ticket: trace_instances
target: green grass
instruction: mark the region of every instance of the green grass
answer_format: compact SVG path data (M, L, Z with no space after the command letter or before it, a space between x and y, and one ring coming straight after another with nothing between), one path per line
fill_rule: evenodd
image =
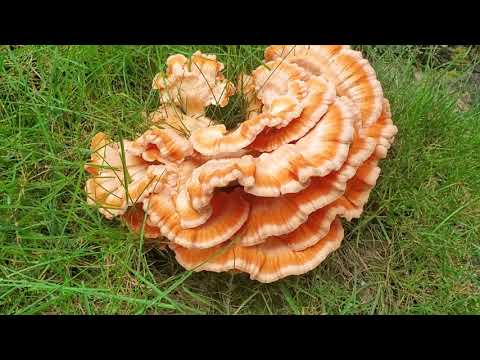
M83 166L89 155L89 142L95 132L104 131L116 138L134 136L148 126L140 113L156 109L158 95L150 89L153 76L163 69L167 55L175 53L192 54L197 48L192 46L34 46L16 47L2 46L0 50L0 314L149 314L153 313L206 314L457 314L480 313L480 107L478 74L472 74L479 54L476 48L459 50L449 59L438 61L438 47L362 47L376 69L392 106L394 121L399 128L399 135L387 159L381 163L382 175L361 218L346 225L346 237L340 250L331 255L318 269L300 277L293 277L268 285L252 282L244 275L183 272L170 253L146 249L140 238L118 222L105 220L96 210L87 206L83 189L86 178ZM232 80L241 71L250 71L261 63L263 46L199 46L201 50L217 54L226 67L225 75Z

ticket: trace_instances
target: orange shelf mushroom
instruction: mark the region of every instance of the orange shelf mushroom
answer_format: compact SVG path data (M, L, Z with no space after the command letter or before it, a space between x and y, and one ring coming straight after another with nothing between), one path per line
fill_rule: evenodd
M339 247L344 237L342 221L360 217L380 174L379 162L386 157L398 131L392 121L390 107L373 68L361 53L343 45L282 46L276 45L265 48L265 62L250 74L240 74L235 85L223 76L224 65L213 55L196 52L189 59L181 54L168 57L166 73L155 76L152 87L160 92L159 109L148 116L153 126L134 140L115 144L103 133L96 134L91 143L92 156L85 168L90 175L85 186L89 204L95 204L108 220L118 216L135 232L172 250L178 263L188 270L217 272L234 271L248 273L251 279L267 283L313 270L331 253ZM235 92L241 92L248 102L248 112L237 128L230 130L205 115L207 106L225 107Z
M160 91L161 102L165 104L174 104L182 109L186 114L193 115L202 113L207 106L211 105L226 106L230 96L234 93L235 89L232 83L225 79L222 73L224 65L216 60L216 56L202 54L199 50L189 59L181 54L170 56L167 61L167 71L166 76L159 74L153 79L153 88Z

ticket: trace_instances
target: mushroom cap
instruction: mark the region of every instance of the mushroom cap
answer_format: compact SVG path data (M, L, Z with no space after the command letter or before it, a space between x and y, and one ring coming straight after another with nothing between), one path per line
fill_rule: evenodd
M301 67L307 72L314 75L322 75L335 84L337 92L340 96L347 96L358 106L361 113L363 123L369 125L376 121L382 111L383 101L383 91L381 85L377 79L374 70L367 60L363 58L361 52L351 50L349 47L334 45L328 46L275 46L268 48L265 52L266 59L277 59L283 56L288 62L294 63Z
M336 200L334 202L310 214L307 221L305 222L292 232L279 236L278 239L282 241L294 251L301 251L313 246L327 235L330 230L332 223L344 208Z
M202 114L208 105L214 105L223 107L227 105L229 98L235 91L233 84L225 79L221 72L225 66L217 60L215 55L207 55L197 51L189 59L184 56L179 54L171 56L167 59L167 68L166 77L162 74L157 74L154 79L152 87L160 91L161 99L161 103L171 103L177 105L188 115Z
M385 158L394 138L398 131L397 127L393 125L391 118L390 106L388 100L385 99L382 114L376 123L364 129L365 134L368 134L370 139L375 139L376 143L374 150L368 158L361 163L354 177L347 182L345 192L337 201L343 208L343 212L338 213L350 221L353 218L359 218L368 199L372 190L376 184L381 170L378 166L380 160Z
M126 152L122 152L119 143L113 143L105 134L99 133L92 140L91 148L93 152L90 161L86 166L87 171L93 175L87 181L85 187L88 204L99 206L99 211L108 219L124 214L129 206L138 202L142 202L150 193L157 191L163 187L169 187L172 183L172 168L166 165L151 165L140 157Z
M372 157L363 164L358 170L356 175L350 180L347 183L345 193L336 201L343 210L338 214L350 221L353 218L359 218L363 211L364 206L367 202L371 191L375 185L380 173L380 169L377 165L379 160L374 154Z
M99 132L92 138L90 148L91 154L91 158L89 162L85 164L84 168L88 173L93 175L97 174L101 170L101 166L104 162L108 161L109 163L114 161L116 159L116 155L112 160L112 157L115 153L112 148L107 146L112 142L104 132Z
M265 60L270 61L281 58L291 62L295 62L308 56L314 56L323 60L327 61L336 54L342 50L351 48L347 45L273 45L266 48L264 54Z
M190 249L199 249L210 248L228 240L242 227L248 216L249 210L249 203L243 199L241 192L237 191L233 191L229 193L223 192L219 192L214 195L211 201L211 215L206 222L194 229L185 229L181 227L179 216L175 209L175 205L172 196L164 192L153 194L144 202L144 209L147 213L151 224L160 228L160 233L174 243Z
M184 186L188 194L193 209L200 210L209 205L211 199L215 189L229 186L233 182L237 182L242 185L247 186L254 182L255 168L253 157L249 155L239 158L217 159L208 161L194 170Z
M256 96L262 105L262 112L255 116L251 116L241 123L237 129L229 132L224 125L217 125L193 131L190 139L195 150L204 155L214 155L220 153L236 152L250 145L265 128L282 128L288 125L291 121L300 116L306 104L308 92L307 84L302 80L306 78L304 71L296 65L276 60L258 68L254 71L247 89L250 97Z
M234 240L211 248L199 250L186 249L177 245L170 245L171 249L175 252L177 261L188 270L221 272L235 270L250 273L250 278L265 283L269 283L293 275L303 274L316 268L328 255L339 247L343 239L344 233L341 222L337 219L333 223L328 233L314 245L300 251L294 251L280 238L271 238L266 242L258 246L245 247L238 245Z
M380 83L376 78L375 72L367 60L363 58L361 52L345 49L332 58L329 67L335 76L337 89L339 94L348 96L359 108L362 115L362 121L365 125L369 125L376 121L381 113L383 105L383 91Z
M257 151L266 152L272 151L284 144L290 143L301 138L306 134L317 124L327 111L329 106L335 99L335 88L332 83L319 76L312 76L306 83L309 89L309 93L305 102L304 108L300 116L290 122L287 126L280 128L266 128L260 133L249 146Z
M350 144L353 140L354 128L354 113L346 99L338 98L329 108L325 115L310 132L295 144L286 144L270 153L264 153L256 159L255 183L245 188L246 192L259 196L268 197L274 197L300 191L305 188L312 177L319 176L323 177L340 168L347 157Z
M251 278L261 282L270 283L292 275L300 275L308 272L314 269L324 261L328 255L339 248L344 237L344 230L340 220L335 220L328 233L314 245L301 251L294 251L280 239L273 238L261 245L259 245L265 256L265 261L257 274Z
M180 225L183 229L190 229L195 228L205 223L209 219L212 214L212 207L210 203L211 198L213 198L213 190L210 196L208 204L198 210L193 208L190 197L186 188L182 187L179 192L174 201L175 207L175 211L178 213Z
M392 115L390 109L390 104L388 100L384 98L382 113L378 120L373 124L365 128L364 131L366 135L376 139L377 141L377 146L376 150L377 156L381 159L385 158L390 148L394 141L396 135L399 129L393 124L392 119Z
M118 144L113 142L105 133L99 132L92 138L90 148L91 154L91 158L84 168L89 174L96 175L106 169L119 168L123 167L122 159L120 156L120 150ZM130 166L144 165L146 163L140 157L125 152L125 162Z
M286 126L290 121L299 116L304 106L304 100L309 92L305 82L308 78L307 73L300 67L291 63L285 62L281 59L277 59L260 66L252 72L252 76L255 88L255 95L260 100L263 105L262 112L273 116L273 126L279 128Z
M250 214L247 220L238 233L239 243L244 246L250 246L262 243L269 237L283 235L291 232L307 221L309 215L339 198L345 191L347 181L353 176L354 171L350 172L336 172L322 178L318 177L312 178L311 182L308 187L298 193L283 195L285 196L264 198L251 195L245 198L250 202Z
M122 218L131 230L136 233L141 233L143 226L144 237L150 239L156 239L161 237L160 229L149 222L147 217L144 225L145 213L143 209L143 203L137 203L136 205L129 208L122 216Z
M151 194L158 191L164 187L168 188L169 186L167 182L169 177L164 177L165 170L165 166L161 165L150 165L136 166L132 167L127 165L125 172L122 170L105 170L92 178L87 180L85 189L87 194L87 200L88 204L99 206L99 210L106 218L111 219L116 216L124 214L128 207L137 203L141 202ZM128 179L124 180L125 174Z
M165 128L170 128L187 137L190 137L191 132L199 128L209 127L214 121L200 114L195 114L191 116L185 114L181 108L171 103L162 103L158 109L148 115L148 120L152 123Z
M185 158L193 154L193 149L189 141L184 137L180 135L174 130L169 128L165 129L161 129L156 127L152 127L134 141L125 141L125 151L137 156L141 156L145 161L152 162L158 161L164 163L179 163L183 162Z

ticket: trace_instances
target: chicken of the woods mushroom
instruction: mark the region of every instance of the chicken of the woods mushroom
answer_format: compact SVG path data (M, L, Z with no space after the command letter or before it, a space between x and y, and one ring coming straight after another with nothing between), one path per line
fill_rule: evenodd
M156 75L152 87L160 92L160 107L148 117L152 127L133 141L113 142L104 132L95 135L91 143L92 156L85 167L90 176L85 186L89 204L94 204L106 218L120 217L131 229L164 248L166 243L183 267L190 270L219 272L232 271L248 273L251 279L268 283L292 275L300 275L317 267L328 255L339 247L344 237L342 219L349 221L360 216L380 173L379 161L385 158L397 132L392 122L389 103L372 67L360 52L342 45L282 46L266 47L264 63L250 74L240 74L236 85L223 76L224 65L214 56L197 51L190 59L180 54L168 57L166 73ZM207 116L207 106L226 107L235 92L247 100L249 110L243 122L231 130Z

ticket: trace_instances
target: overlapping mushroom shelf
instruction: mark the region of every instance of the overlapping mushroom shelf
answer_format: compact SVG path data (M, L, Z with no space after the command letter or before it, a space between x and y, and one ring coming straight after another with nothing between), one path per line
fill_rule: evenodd
M290 275L300 275L317 267L329 254L340 246L344 236L341 219L351 220L360 216L380 173L379 161L385 158L397 132L392 122L390 108L374 70L361 53L344 46L269 46L265 52L265 62L251 73L239 76L236 86L222 75L223 65L214 56L197 52L189 59L182 55L168 57L166 74L156 75L152 86L160 92L160 108L149 117L154 126L135 140L114 143L102 132L92 139L92 158L85 168L91 175L86 184L88 199L106 218L121 217L133 231L142 232L147 239L158 239L158 244L167 242L180 264L187 269L221 272L234 270L248 273L251 278L263 282L272 282ZM234 92L240 93L248 102L248 115L235 129L230 130L206 116L207 106L226 106Z

